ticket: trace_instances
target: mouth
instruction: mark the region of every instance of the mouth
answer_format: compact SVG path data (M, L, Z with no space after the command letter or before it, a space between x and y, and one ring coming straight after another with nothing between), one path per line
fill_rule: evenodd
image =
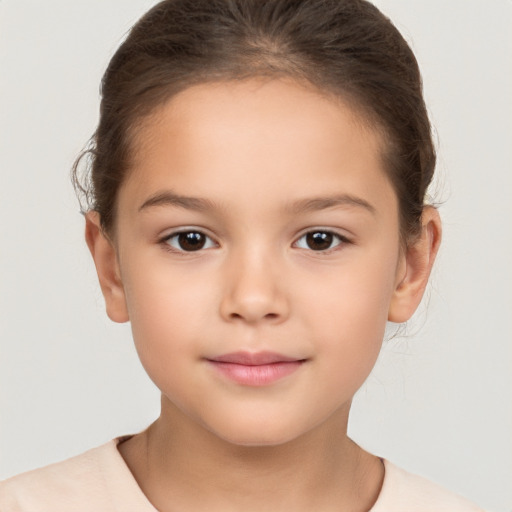
M271 384L293 373L300 368L307 359L299 359L272 352L259 352L255 353L245 352L235 352L207 359L208 363L226 378L235 382L241 385L250 386L263 386Z

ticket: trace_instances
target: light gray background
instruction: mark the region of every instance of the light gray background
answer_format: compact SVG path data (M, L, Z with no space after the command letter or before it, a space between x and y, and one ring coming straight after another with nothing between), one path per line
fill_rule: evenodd
M98 86L102 72L126 30L154 2L150 0L0 0L0 478L71 456L121 434L137 432L158 416L159 395L142 370L132 346L129 326L113 324L106 318L92 263L83 241L83 223L67 177L72 161L96 126L98 106ZM355 399L350 434L367 448L413 471L427 476L497 512L512 511L512 299L512 198L512 64L512 3L508 0L379 0L378 5L390 16L412 45L423 69L427 102L439 137L439 198L446 202L441 208L445 233L443 246L430 289L430 302L409 326L408 337L388 341L377 368Z

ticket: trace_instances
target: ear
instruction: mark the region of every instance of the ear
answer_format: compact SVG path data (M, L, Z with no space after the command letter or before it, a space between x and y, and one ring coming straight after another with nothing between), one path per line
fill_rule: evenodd
M439 214L435 208L429 206L425 208L422 217L422 226L420 235L406 251L401 260L397 274L397 280L388 313L388 320L392 322L401 323L409 320L417 308L423 296L441 240L441 222Z
M114 245L104 232L100 224L100 218L98 212L91 211L86 214L85 238L95 264L101 289L105 300L107 314L112 321L121 323L129 320L123 284L121 278L117 254Z

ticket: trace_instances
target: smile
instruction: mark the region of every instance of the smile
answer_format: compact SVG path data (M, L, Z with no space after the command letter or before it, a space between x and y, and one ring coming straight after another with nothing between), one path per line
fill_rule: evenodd
M295 372L306 360L302 359L291 358L280 354L268 352L251 353L247 352L238 352L219 356L206 360L225 377L241 385L250 386L263 386L271 384Z

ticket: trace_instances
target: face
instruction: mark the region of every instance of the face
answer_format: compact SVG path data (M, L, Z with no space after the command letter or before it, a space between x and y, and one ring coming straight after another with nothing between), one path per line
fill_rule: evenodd
M160 109L138 132L133 167L119 193L115 244L120 287L118 301L131 323L137 351L147 372L163 394L164 405L225 440L246 446L284 443L341 415L347 417L350 400L371 371L379 352L392 301L404 272L400 249L397 198L382 168L380 135L367 127L349 107L289 81L251 81L237 83L205 84L185 90Z

